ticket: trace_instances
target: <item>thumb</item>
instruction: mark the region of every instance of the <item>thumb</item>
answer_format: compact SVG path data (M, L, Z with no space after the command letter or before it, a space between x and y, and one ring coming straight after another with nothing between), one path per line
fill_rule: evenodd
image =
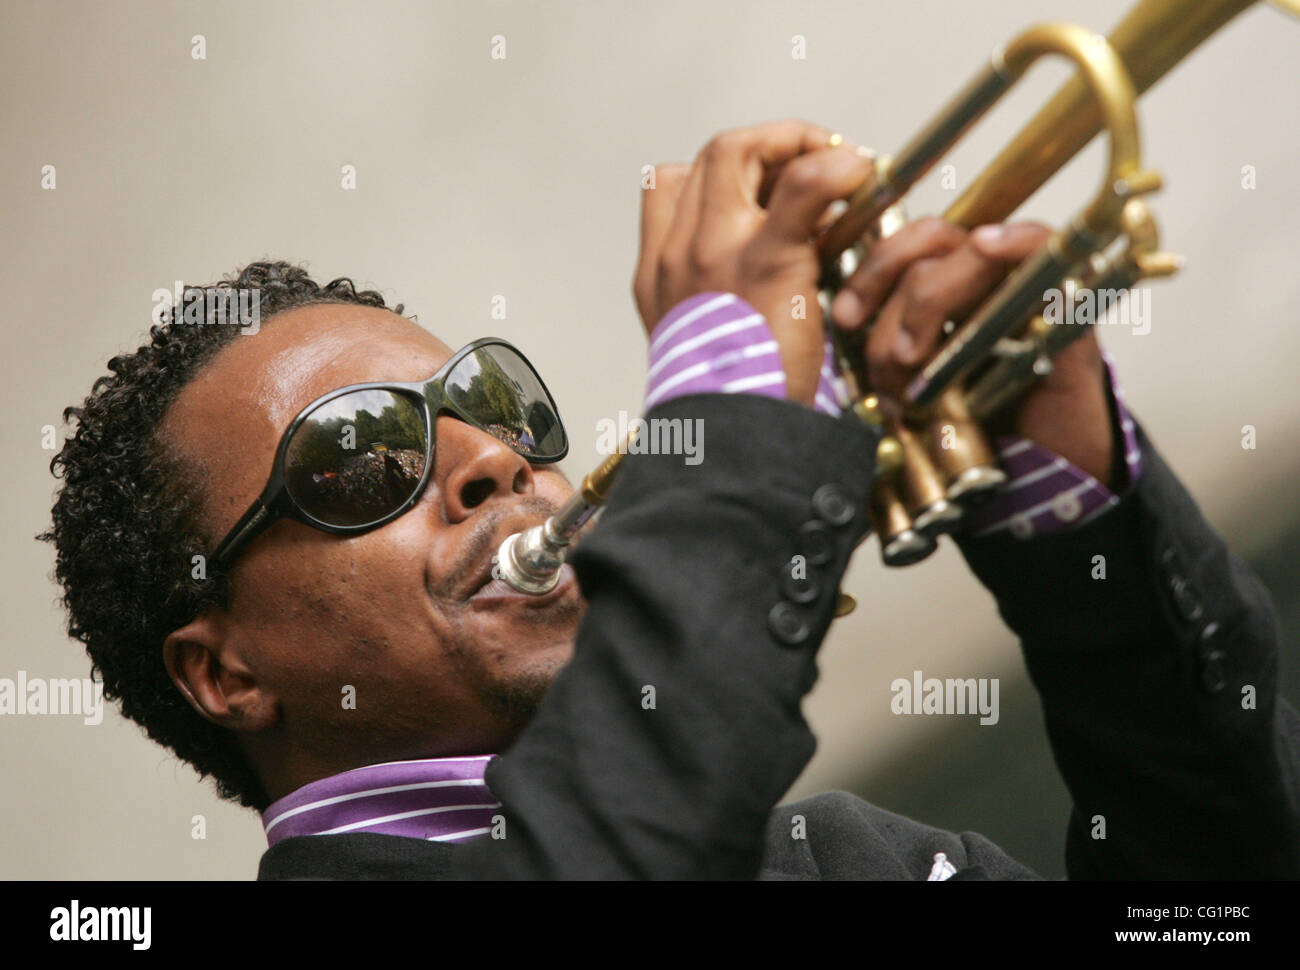
M768 217L760 233L768 242L778 245L805 245L810 241L828 207L834 202L850 195L874 173L874 165L871 159L852 146L845 145L806 154L786 164L777 179L768 206Z

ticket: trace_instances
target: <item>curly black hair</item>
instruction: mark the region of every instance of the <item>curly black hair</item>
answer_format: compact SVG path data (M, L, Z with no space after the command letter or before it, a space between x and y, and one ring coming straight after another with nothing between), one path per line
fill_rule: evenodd
M182 307L162 307L161 322L150 329L150 342L131 354L115 356L107 364L110 373L97 379L82 406L64 409L70 432L50 468L63 482L52 510L52 528L36 538L56 545L55 576L62 588L70 636L83 642L108 699L120 702L122 714L142 726L147 735L214 780L219 796L262 811L270 804L266 789L229 731L200 718L169 678L161 649L167 635L203 611L228 605L228 577L208 562L206 579L193 579L193 556L206 554L215 540L200 528L202 494L180 460L163 446L156 432L179 392L242 330L232 318L241 294L256 293L259 320L305 305L325 303L358 304L386 309L384 298L375 291L357 292L351 279L341 278L321 286L301 266L276 261L252 263L218 283L183 290Z

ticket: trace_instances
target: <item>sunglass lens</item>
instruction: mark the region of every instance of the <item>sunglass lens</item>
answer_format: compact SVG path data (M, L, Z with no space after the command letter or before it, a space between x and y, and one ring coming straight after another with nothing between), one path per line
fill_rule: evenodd
M399 508L415 490L424 472L426 433L422 409L411 397L384 390L358 390L333 399L312 411L294 433L287 450L286 485L293 499L303 510L324 524L339 526L358 526L376 522Z
M553 459L563 455L567 446L565 432L549 393L526 360L508 347L498 344L488 344L470 353L456 365L446 379L445 390L448 401L483 428L503 441L518 453L536 459Z

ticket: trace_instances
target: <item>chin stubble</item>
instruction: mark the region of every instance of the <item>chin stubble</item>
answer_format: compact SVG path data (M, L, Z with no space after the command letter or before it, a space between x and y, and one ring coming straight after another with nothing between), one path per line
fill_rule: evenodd
M481 567L484 558L495 550L502 515L481 517L466 540L457 567L429 590L452 629L447 652L461 673L463 681L473 689L480 703L515 734L531 720L555 679L566 664L568 657L556 657L550 647L562 638L573 639L583 611L581 601L567 598L537 609L514 610L512 628L519 641L503 649L484 644L475 637L469 618L474 615L467 603L456 596L467 575ZM531 496L513 509L543 516L553 515L556 510L552 503ZM516 660L515 664L501 665L498 661L508 657Z
M502 669L491 662L502 655L499 651L484 648L461 630L450 653L482 705L515 733L522 729L535 715L547 692L568 661L568 656L561 657L543 647L525 648L518 664ZM565 600L546 610L523 610L519 634L525 638L534 633L541 642L550 644L574 629L581 615L580 603ZM528 656L533 649L540 651L542 655Z
M511 610L511 643L501 646L482 642L466 621L475 614L465 609L446 616L451 620L452 635L447 646L448 654L459 670L463 682L470 686L480 703L515 734L533 718L545 695L572 655L570 651L558 656L555 645L567 640L572 645L584 608L580 599L564 598L542 607Z

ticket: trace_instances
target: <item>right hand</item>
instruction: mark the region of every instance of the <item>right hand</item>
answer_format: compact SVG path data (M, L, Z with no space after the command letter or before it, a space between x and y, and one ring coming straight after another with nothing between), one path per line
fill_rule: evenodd
M870 320L865 360L872 385L887 413L900 413L906 385L942 345L944 320L962 321L993 292L1015 267L1046 245L1053 231L1034 222L986 226L970 233L939 218L929 217L914 221L874 246L830 307L834 324L844 330L859 330ZM1058 455L1110 488L1123 473L1115 471L1116 443L1109 411L1105 367L1094 329L1054 358L1052 372L1003 414L997 425Z
M825 221L830 204L849 195L873 173L872 163L850 142L828 149L829 131L806 122L790 119L727 131L712 138L689 167L681 164L656 166L654 188L643 190L640 254L633 284L634 296L647 333L679 302L701 292L728 292L740 296L765 317L779 346L786 377L787 398L811 405L825 353L821 311L817 298L820 268L812 238ZM802 318L796 318L796 296L802 296Z

